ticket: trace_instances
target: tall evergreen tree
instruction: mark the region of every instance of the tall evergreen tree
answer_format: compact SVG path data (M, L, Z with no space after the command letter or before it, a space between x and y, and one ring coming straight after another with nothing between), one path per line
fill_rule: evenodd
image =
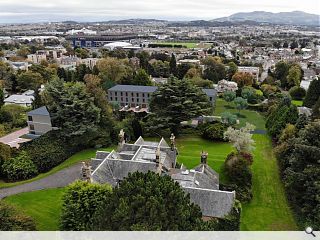
M175 55L172 53L170 61L170 73L175 76L177 75L177 65Z
M318 99L320 95L320 81L318 77L317 79L315 79L311 82L309 87L305 99L304 97L303 105L307 107L312 108Z
M212 110L212 105L209 101L205 93L199 88L193 85L191 81L187 80L180 80L176 78L170 78L168 83L161 86L158 89L153 95L151 99L150 105L151 115L151 119L156 120L157 123L153 122L151 124L151 129L157 129L169 128L173 133L178 134L180 123L202 115L210 114Z

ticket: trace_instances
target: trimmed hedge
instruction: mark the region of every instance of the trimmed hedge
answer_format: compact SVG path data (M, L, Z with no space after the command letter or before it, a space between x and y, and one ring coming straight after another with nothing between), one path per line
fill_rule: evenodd
M38 174L38 171L36 166L26 152L22 151L17 157L7 160L6 160L2 166L2 171L4 176L10 181L24 180L29 179Z
M83 149L80 147L75 147L71 146L68 142L64 141L59 131L51 131L46 134L30 142L23 144L20 149L27 152L30 157L32 161L37 167L38 171L41 173L46 172L50 170L64 161L78 151Z

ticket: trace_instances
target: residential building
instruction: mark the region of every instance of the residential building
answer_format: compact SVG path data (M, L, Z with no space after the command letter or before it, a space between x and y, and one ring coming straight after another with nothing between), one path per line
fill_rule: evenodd
M177 150L174 141L174 137L172 134L170 147L163 138L158 142L152 142L146 141L141 137L133 144L129 144L122 140L120 141L118 150L109 152L102 151L98 151L95 158L92 159L91 164L94 170L90 178L94 182L102 184L108 183L116 187L129 173L138 172L146 173L152 171L162 175L168 175L181 186L184 191L190 194L191 201L199 206L202 212L204 219L217 218L222 218L230 213L235 201L235 192L223 191L219 190L219 175L207 165L207 153L201 152L201 161L199 165L193 169L189 170L182 166L176 169Z
M43 53L39 54L31 54L27 55L27 57L28 61L36 64L40 64L42 60L43 61L46 61L47 59L47 58L46 54L42 54Z
M149 86L127 85L116 85L108 90L108 101L117 103L121 109L120 111L148 112L149 104L151 97L152 93L156 91L158 87L154 86ZM208 96L210 103L214 104L217 94L216 89L202 89L204 93Z
M13 104L25 107L29 107L31 106L33 101L34 101L34 96L27 95L21 94L22 95L14 94L16 95L12 95L7 98L4 99L4 104L6 105Z
M53 129L49 112L45 106L38 108L27 113L27 121L29 130L29 134L33 137L38 137L52 130Z
M238 72L242 72L249 73L253 76L256 81L258 82L259 78L259 67L243 66L238 66Z

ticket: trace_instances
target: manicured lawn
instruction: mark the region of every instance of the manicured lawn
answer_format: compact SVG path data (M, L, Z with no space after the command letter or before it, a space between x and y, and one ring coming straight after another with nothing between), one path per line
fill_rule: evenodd
M59 224L61 211L62 201L62 196L65 188L58 188L56 189L52 189L37 191L33 192L23 193L5 198L6 202L16 205L22 211L33 218L35 221L37 230L48 231L52 231L59 230Z
M256 143L256 147L254 151L254 162L252 167L253 175L253 198L251 202L247 204L243 204L243 209L241 219L241 230L246 231L246 230L257 231L269 231L273 230L276 231L281 230L285 231L294 230L298 230L292 213L289 207L281 180L280 180L278 164L272 152L272 147L270 139L267 135L256 135L253 136Z
M292 102L291 100L292 104L297 105L295 106L299 107L303 105L303 101L301 100L292 100Z
M235 108L233 103L229 103L222 99L221 98L217 98L216 102L215 111L215 115L221 115L221 113L225 112L229 112L239 116L238 118L240 122L239 127L242 127L248 122L256 126L256 129L263 130L265 130L265 121L263 117L261 114L255 111L244 109L246 110L241 110L239 115L239 111Z
M62 163L51 170L49 172L40 174L34 178L28 180L10 183L5 183L7 182L0 181L0 189L3 188L11 187L30 182L40 179L55 173L63 169L71 166L79 162L87 160L95 156L97 149L88 149L79 152L75 154ZM110 147L101 149L99 150L105 150L109 151L113 149L115 147L113 146Z
M155 43L160 45L162 44L167 45L171 44L169 45L180 45L184 46L188 48L196 48L198 44L199 43L191 42L157 42Z
M200 164L200 154L202 150L208 152L208 165L214 169L214 170L220 174L220 179L223 183L225 181L225 177L223 174L222 167L227 155L232 151L232 146L228 143L218 142L214 142L208 141L196 136L180 136L177 140L177 146L179 153L178 158L178 162L184 164L188 169L193 168Z

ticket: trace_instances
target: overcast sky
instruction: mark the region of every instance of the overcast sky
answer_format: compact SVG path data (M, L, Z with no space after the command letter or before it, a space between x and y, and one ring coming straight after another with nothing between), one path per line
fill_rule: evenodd
M72 20L83 21L98 21L116 19L139 18L152 18L174 20L184 20L203 19L207 20L230 15L237 12L246 12L258 10L275 12L300 10L310 13L320 14L320 0L217 0L49 0L0 0L0 23L23 22L54 21Z

